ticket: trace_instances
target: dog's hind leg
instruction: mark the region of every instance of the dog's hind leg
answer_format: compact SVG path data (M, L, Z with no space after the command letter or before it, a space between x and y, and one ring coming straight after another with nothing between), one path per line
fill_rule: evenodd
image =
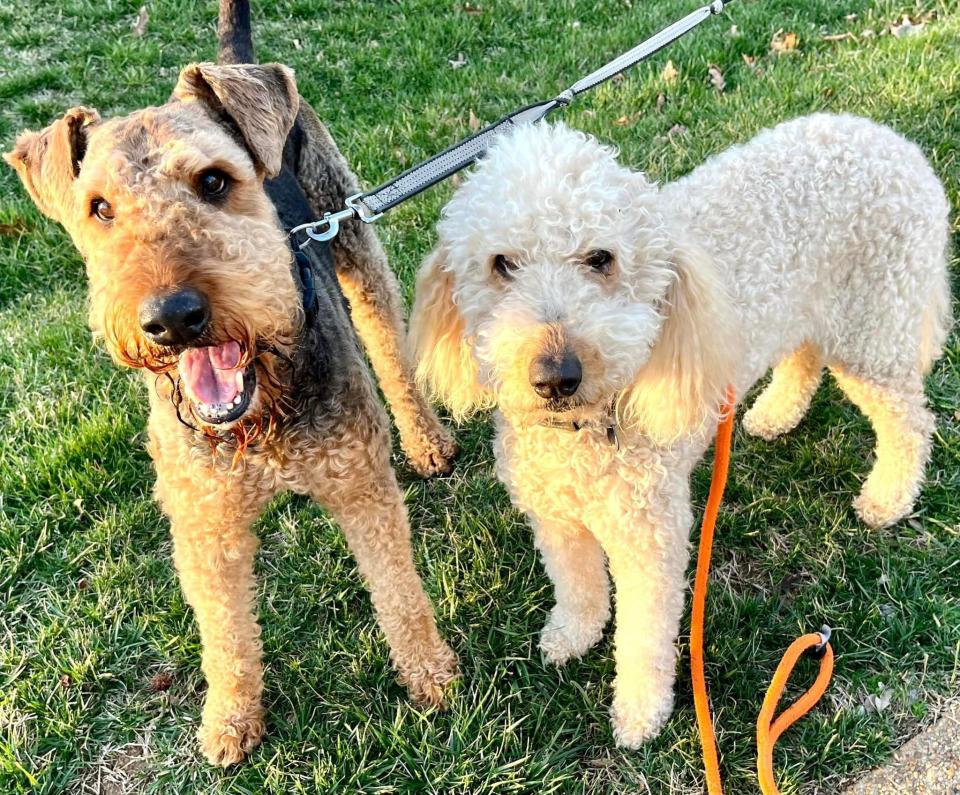
M742 425L749 434L768 440L772 440L794 429L803 418L821 381L823 366L821 354L813 344L806 343L775 366L770 382L743 417Z
M412 365L404 344L405 334L400 288L377 237L369 227L357 221L342 223L340 233L332 242L338 281L351 306L352 319L394 416L402 446L413 469L424 477L450 471L457 448L452 436L442 425L415 383ZM306 103L302 103L298 123L304 132L296 175L317 214L342 207L346 197L357 192L356 180L329 134Z
M558 665L581 656L599 640L610 615L609 579L606 570L606 560L600 544L585 527L555 526L531 515L531 522L534 527L535 543L541 554L546 571L553 584L556 602L541 633L540 647L549 661Z
M910 512L920 490L926 464L929 458L935 419L927 407L921 376L917 373L903 379L894 386L856 374L846 367L832 364L830 370L844 393L869 419L876 435L876 461L853 505L864 523L876 527L882 527L895 523Z

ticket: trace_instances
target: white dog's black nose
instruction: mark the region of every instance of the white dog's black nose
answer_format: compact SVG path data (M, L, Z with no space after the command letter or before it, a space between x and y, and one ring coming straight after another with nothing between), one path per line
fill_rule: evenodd
M580 360L573 354L567 351L560 354L539 357L531 363L529 371L529 380L535 391L539 396L545 399L553 399L572 396L578 389L582 379L582 368Z

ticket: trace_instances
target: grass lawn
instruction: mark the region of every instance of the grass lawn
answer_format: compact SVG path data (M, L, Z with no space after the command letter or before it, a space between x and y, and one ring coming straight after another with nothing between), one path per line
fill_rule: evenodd
M635 753L614 748L607 718L613 671L609 639L581 661L558 671L544 664L535 643L552 598L526 527L493 477L489 424L483 418L458 430L464 450L452 478L420 482L397 460L413 520L417 559L445 632L462 658L464 677L449 713L429 714L412 707L395 681L364 590L337 529L319 509L300 498L279 498L260 522L260 609L264 635L270 735L249 761L223 774L202 762L194 739L203 692L198 635L172 571L167 524L149 498L152 476L144 444L145 398L139 380L114 368L86 331L83 265L62 230L38 214L8 168L0 169L0 754L0 793L564 792L699 793L703 785L683 630L676 714L658 739ZM939 425L929 479L914 516L888 531L870 531L856 520L850 505L869 466L873 438L867 423L828 383L798 430L772 445L736 435L731 482L719 526L708 630L708 670L728 793L754 793L754 722L765 686L788 641L826 620L836 629L837 675L822 705L783 738L775 755L784 793L836 792L840 783L882 760L960 687L960 355L956 335L928 382ZM624 160L665 181L684 174L711 154L779 121L816 110L854 112L889 124L923 146L957 206L960 162L960 12L955 0L739 0L724 14L629 75L585 97L563 117L621 148ZM469 132L471 115L485 121L553 92L697 5L697 0L471 0L284 0L255 3L255 35L261 60L281 60L296 68L302 93L325 120L365 185L372 186ZM214 58L215 2L151 1L146 35L131 30L141 0L0 1L0 148L8 150L18 129L43 126L74 104L92 105L107 116L165 100L183 63ZM395 210L377 225L408 293L449 184ZM907 36L888 32L906 14L923 25ZM704 500L710 471L704 465L694 477L697 504ZM708 82L708 66L718 65L726 84L722 93ZM770 51L778 30L787 52Z

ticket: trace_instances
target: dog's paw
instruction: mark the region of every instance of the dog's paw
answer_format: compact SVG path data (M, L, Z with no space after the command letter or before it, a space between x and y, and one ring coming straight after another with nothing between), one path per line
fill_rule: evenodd
M400 680L406 687L412 699L417 703L445 710L447 703L447 694L451 686L460 676L458 656L451 649L442 643L439 650L429 662L413 670L409 670L401 673Z
M228 715L211 714L205 709L199 733L199 738L203 754L212 765L227 767L237 763L259 745L265 733L264 711L260 705L252 705L249 709L238 711Z
M877 529L889 526L897 522L909 514L914 506L915 494L906 488L891 488L888 478L878 486L878 481L871 476L865 482L860 494L854 501L854 509L862 521L869 526Z
M741 424L744 430L750 435L768 441L772 441L794 429L799 423L803 416L803 411L774 413L765 409L758 398L757 403L744 414Z
M410 467L420 476L426 478L442 474L449 474L453 468L453 462L459 450L451 432L437 422L435 426L426 432L413 444L408 444L403 439L403 445Z
M669 718L673 710L674 698L672 688L663 693L657 694L651 693L650 698L630 699L615 696L611 714L611 724L617 745L632 749L638 748L645 742L657 736Z
M554 665L561 665L572 659L580 658L594 645L600 640L607 617L600 617L594 621L574 620L556 606L551 611L550 615L541 632L539 645L546 659Z

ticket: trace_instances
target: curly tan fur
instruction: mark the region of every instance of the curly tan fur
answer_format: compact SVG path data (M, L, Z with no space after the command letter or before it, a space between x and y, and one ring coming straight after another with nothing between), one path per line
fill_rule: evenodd
M347 185L352 179L332 141L297 94L290 70L277 65L223 66L200 64L186 67L171 102L104 122L89 109L77 108L40 133L24 132L8 159L41 210L62 223L85 258L90 287L90 322L118 363L140 369L150 392L149 449L157 473L156 496L171 522L175 563L186 599L194 609L203 645L202 667L209 685L199 734L203 752L212 763L225 766L239 761L259 743L265 731L260 631L256 619L254 563L258 542L251 526L271 497L284 489L304 494L326 507L340 524L366 584L400 678L417 701L442 706L444 687L457 675L457 658L438 635L432 607L413 564L410 527L390 459L389 423L354 336L346 306L332 275L317 274L321 308L308 325L287 242L263 179L293 165L297 179L316 196L329 196L330 180ZM403 355L399 293L379 245L369 230L353 230L335 250L337 269L415 468L426 474L448 469L454 452L452 440L416 391ZM183 387L185 349L159 345L146 334L139 315L145 298L186 284L209 298L211 321L198 345L218 349L236 342L238 371L250 364L256 388L241 418L212 426ZM213 167L229 175L229 193L216 203L203 199L198 180ZM300 118L300 161L288 165L287 134ZM101 221L92 210L100 197L109 201L113 218Z

